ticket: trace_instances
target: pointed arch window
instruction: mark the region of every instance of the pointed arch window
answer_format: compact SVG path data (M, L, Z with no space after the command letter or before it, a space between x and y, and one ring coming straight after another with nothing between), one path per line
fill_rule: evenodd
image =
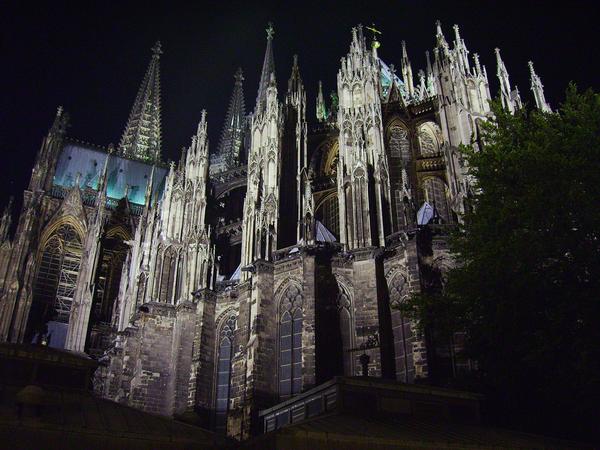
M353 348L353 334L354 330L353 326L351 308L351 302L349 297L341 287L337 301L337 305L339 313L340 330L341 336L343 360L344 376L353 376L353 355L349 350Z
M159 297L160 301L170 303L173 301L173 294L175 289L176 275L177 251L172 247L170 247L164 251L161 271Z
M147 277L145 273L141 273L139 277L138 288L136 299L136 308L142 304L144 303L144 301L146 290Z
M290 285L285 291L281 302L279 326L279 392L280 398L288 398L300 392L302 388L302 356L303 298L299 288L294 285Z
M227 318L222 326L217 343L217 362L215 400L215 427L216 431L225 433L227 426L227 417L230 394L231 368L231 361L233 354L233 341L236 324L236 316L233 314Z
M44 243L40 255L39 263L33 290L32 309L30 313L29 326L30 338L34 334L40 335L51 331L46 328L46 324L50 321L59 323L68 324L82 257L82 239L74 227L68 224L63 224L56 229ZM64 343L64 336L59 338L57 334L49 344L54 347L62 347Z
M413 354L413 345L415 338L411 322L401 313L400 306L409 297L408 283L405 275L397 274L388 282L389 288L392 328L394 339L396 374L398 380L409 383L414 381L415 372Z

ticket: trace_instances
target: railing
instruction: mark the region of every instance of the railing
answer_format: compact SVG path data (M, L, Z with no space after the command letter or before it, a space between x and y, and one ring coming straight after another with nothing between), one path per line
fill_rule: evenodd
M90 207L96 206L97 193L98 192L88 188L81 192L81 197L83 205ZM67 188L57 185L53 185L50 191L50 195L54 198L60 199L64 199L72 188ZM144 209L144 205L140 205L130 202L129 207L132 215L138 216L142 214ZM106 203L106 207L110 210L115 210L121 200L119 200L112 198L107 198Z

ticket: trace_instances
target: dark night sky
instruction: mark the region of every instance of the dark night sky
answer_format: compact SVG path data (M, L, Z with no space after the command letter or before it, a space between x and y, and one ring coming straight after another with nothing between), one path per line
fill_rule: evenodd
M435 38L435 19L441 19L447 40L453 41L452 24L457 23L471 53L477 52L487 67L494 97L497 83L493 48L500 47L513 84L518 84L524 100L531 101L527 63L532 58L546 88L546 96L554 108L562 100L567 83L572 79L581 87L600 89L596 54L598 14L593 13L593 2L570 1L560 8L541 1L500 2L470 1L433 2L396 0L378 3L373 1L302 4L298 2L250 3L219 2L177 6L171 2L155 8L150 2L139 4L106 1L88 5L83 2L46 2L41 6L4 4L0 16L0 153L0 206L4 205L9 194L20 197L29 177L34 157L59 104L71 115L70 136L98 144L118 143L139 85L150 58L150 49L158 38L162 41L164 53L161 60L163 151L165 158L175 159L183 145L188 145L203 108L207 109L212 149L216 146L233 84L233 75L238 65L244 69L247 112L253 108L264 52L266 22L273 21L276 32L274 43L276 71L281 93L289 76L293 54L298 53L302 77L308 90L309 114L314 116L314 99L318 80L322 78L326 92L334 89L339 60L348 50L351 26L375 23L383 32L379 56L400 68L400 40L406 40L415 75L425 64L424 50L433 48Z

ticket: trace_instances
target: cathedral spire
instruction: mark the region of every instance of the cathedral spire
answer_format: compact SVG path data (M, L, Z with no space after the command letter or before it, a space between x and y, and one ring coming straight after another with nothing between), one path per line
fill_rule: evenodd
M160 86L159 61L162 50L160 42L157 42L153 48L151 61L138 92L119 146L119 153L124 156L135 159L154 162L160 161L161 133Z
M528 64L530 72L531 84L531 89L533 92L535 101L537 108L543 112L551 112L551 109L549 105L546 101L544 92L543 85L540 78L536 73L534 69L533 62L529 60Z
M245 114L245 106L243 90L243 73L240 67L236 72L234 78L235 79L234 88L231 96L227 113L216 154L222 164L222 171L228 170L236 165L239 161L243 138Z
M275 73L275 69L272 44L274 33L273 25L270 22L266 30L267 36L267 44L261 75L258 92L255 109L255 112L266 105L267 96L267 92L271 79L271 75Z
M318 86L318 91L316 103L316 117L319 122L324 122L327 118L327 113L322 88L322 83L319 79Z

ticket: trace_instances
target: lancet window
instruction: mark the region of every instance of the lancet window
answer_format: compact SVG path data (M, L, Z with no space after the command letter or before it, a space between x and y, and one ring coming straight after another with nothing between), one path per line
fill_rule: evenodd
M410 321L406 319L400 310L400 306L409 296L408 284L404 275L400 274L396 274L389 282L389 289L391 313L395 352L397 379L404 382L412 382L414 379L414 373L413 346L414 338L413 329Z
M352 318L352 306L350 298L346 292L341 287L340 290L337 301L337 305L339 314L340 329L342 345L343 359L344 375L349 376L353 376L353 355L350 351L353 347L353 338L354 330Z
M231 361L233 354L233 345L234 333L236 326L236 318L235 314L230 314L224 322L218 335L217 346L217 384L215 394L215 429L219 432L225 432L227 424L227 417L230 394L231 368Z
M285 291L281 300L280 310L279 331L279 392L280 398L287 398L300 392L302 388L302 354L303 298L299 287L295 285L290 285Z

